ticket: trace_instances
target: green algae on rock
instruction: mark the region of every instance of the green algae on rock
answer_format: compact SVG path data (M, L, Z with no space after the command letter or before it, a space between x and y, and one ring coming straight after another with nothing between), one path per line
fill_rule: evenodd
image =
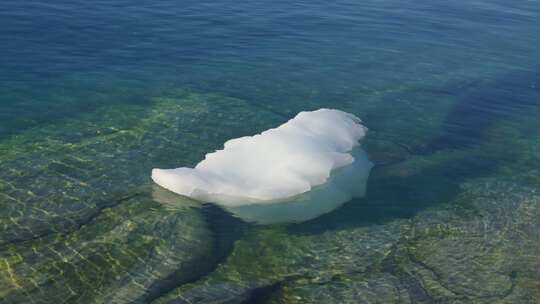
M506 124L488 124L485 133L488 139L476 147L454 150L448 149L422 154L387 135L399 129L400 123L375 132L374 141L366 147L385 164L374 172L367 200L349 202L342 209L311 222L289 227L255 227L244 237L234 242L231 253L216 266L214 235L199 210L185 206L169 193L150 192L148 174L153 166L191 165L229 138L258 132L285 120L283 116L261 110L241 100L216 95L179 91L152 100L149 106L125 105L112 107L22 132L0 143L0 179L0 300L10 302L17 301L43 303L60 300L76 303L176 302L181 303L239 303L258 300L273 303L351 303L384 301L390 303L536 303L540 298L538 219L537 171L528 164L538 161L538 137L527 132L528 124L517 129ZM435 128L421 134L414 142L421 142L440 131ZM376 221L361 213L370 209L385 215ZM438 116L424 126L439 126L442 120ZM500 140L501 135L512 137L512 145Z
M387 303L511 303L516 302L534 303L540 299L538 273L539 247L538 232L540 203L536 192L523 181L530 179L531 169L526 164L537 158L538 150L531 145L531 136L526 140L519 134L528 128L504 130L502 124L494 124L484 131L491 136L479 146L456 150L448 149L421 155L410 154L405 161L392 162L375 170L366 200L349 202L341 209L314 222L299 225L300 229L273 227L256 230L237 242L230 256L212 273L198 281L179 287L154 303L240 303L263 300L269 303L319 303L322 298L327 303L378 303L384 293ZM386 214L378 223L359 217L361 204L369 202L369 208L378 208ZM498 136L504 134L513 134L514 147L502 146ZM517 256L509 249L527 244ZM382 146L402 148L390 142ZM401 212L409 207L415 206L411 212ZM394 208L399 208L398 212L387 214ZM325 227L321 230L315 229L317 225Z
M0 175L0 232L0 244L36 238L52 233L74 230L97 214L104 208L116 205L133 194L135 188L150 181L148 175L153 165L192 164L209 150L217 148L215 142L238 134L245 135L247 131L243 124L248 120L253 128L261 128L262 121L259 116L267 113L254 114L248 104L239 100L210 94L203 95L179 90L170 96L154 98L151 107L133 106L116 106L24 132L0 143L1 166ZM214 113L219 113L219 120L215 119Z
M379 303L382 298L389 303L534 303L540 299L540 283L539 266L540 240L538 236L540 209L540 197L531 189L490 179L481 179L463 185L464 192L454 201L469 200L480 212L477 216L464 218L453 202L445 204L446 208L429 208L410 219L395 221L382 225L328 232L314 236L304 235L290 236L276 228L264 229L236 243L234 250L224 263L212 274L198 282L184 285L155 303L168 303L174 300L178 303L241 303L268 286L277 286L267 297L269 303L319 303L323 298L326 303Z
M536 290L539 283L538 266L540 243L538 239L540 200L534 189L523 184L520 176L527 175L522 163L516 162L513 168L499 167L487 156L499 147L491 142L482 147L460 150L443 151L426 156L413 156L404 162L382 167L374 174L372 182L381 184L369 190L367 200L389 204L377 208L408 208L408 202L421 200L422 208L413 210L410 216L386 216L380 222L364 221L358 217L363 201L352 201L339 210L316 221L287 228L281 227L258 228L236 243L233 251L214 272L196 282L184 285L155 301L155 303L242 303L249 300L263 300L272 303L318 303L321 298L328 303L378 303L383 293L389 303L510 303L514 302L533 303L540 298ZM386 192L389 182L401 187L398 193L410 193L405 197L389 197ZM486 166L487 170L475 170L475 174L463 174L466 167L471 165ZM522 173L511 176L499 174L522 169ZM440 183L452 183L452 187L440 188ZM516 156L515 151L499 151L509 155ZM524 249L517 254L511 249L517 247ZM321 230L314 229L317 224L325 227ZM432 183L439 183L439 187L430 188ZM393 199L398 205L392 207L390 203ZM327 227L326 222L338 223Z
M5 246L0 253L0 258L3 262L0 278L4 278L0 288L0 298L7 302L34 303L64 302L81 303L126 303L143 302L166 285L168 279L173 279L177 282L189 281L205 270L194 266L211 259L212 247L212 237L203 217L196 209L188 208L171 212L164 209L147 197L141 195L127 200L120 205L106 209L91 222L77 230L63 235L56 235Z
M179 207L176 201L174 210L156 202L163 197L151 192L149 174L152 166L178 164L190 165L225 139L246 134L245 121L258 131L266 128L265 122L273 117L267 113L255 113L249 105L241 100L210 94L200 94L179 89L165 96L152 99L149 105L117 105L21 132L0 143L0 266L0 301L47 303L61 300L73 303L118 303L147 302L175 286L197 278L214 265L214 240L204 217L198 209Z

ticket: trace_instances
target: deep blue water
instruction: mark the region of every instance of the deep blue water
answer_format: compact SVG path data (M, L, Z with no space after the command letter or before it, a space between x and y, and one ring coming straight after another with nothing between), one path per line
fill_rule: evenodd
M384 241L394 224L403 219L415 221L417 215L464 199L468 183L485 178L538 189L540 114L540 2L535 0L504 1L500 0L444 1L435 0L241 1L129 1L121 0L25 1L3 0L0 4L0 228L0 257L9 267L0 266L0 303L28 303L26 296L51 303L50 294L74 303L116 303L158 300L179 286L235 272L242 244L249 248L274 242L268 235L278 234L282 240L312 236L330 238L329 234L369 229L374 245ZM162 206L175 205L177 198L150 184L150 168L191 166L231 138L250 135L281 124L298 112L326 107L340 109L360 116L370 130L364 146L375 164L366 195L312 221L283 227L269 228L245 223L211 204L178 220L167 217L177 214ZM186 296L204 301L208 295L236 295L250 289L247 301L268 302L300 269L326 269L302 249L297 251L310 257L275 272L280 279L239 275L242 288L208 284L210 290ZM170 261L172 270L139 253L153 250L141 245L154 232L175 258L200 249L188 247L207 237L213 239L211 254L198 256L187 270ZM61 268L61 255L75 247L98 267L115 269L95 279L91 267L77 259L74 270ZM93 244L129 230L131 234L123 239L120 249ZM131 207L131 201L149 197L149 207ZM173 234L179 224L188 226L184 235ZM108 285L121 299L112 300L105 290ZM130 218L143 218L131 232ZM143 283L134 287L125 282L135 277ZM74 292L64 296L62 285L67 283ZM130 298L118 285L137 292ZM143 266L129 258L132 251ZM190 240L185 247L175 240ZM432 225L443 224L435 216ZM115 257L123 266L116 270ZM323 244L320 252L331 252ZM540 224L532 215L532 223Z
M186 85L245 98L290 114L306 108L296 103L309 103L310 108L351 102L362 103L354 96L367 92L386 90L401 86L411 86L428 89L444 87L450 82L467 83L486 79L495 81L513 73L536 74L539 64L539 10L537 1L474 1L470 2L422 1L310 1L304 2L262 1L243 3L228 1L207 2L203 1L145 1L135 4L130 1L23 1L3 1L0 13L0 79L2 124L0 134L4 136L56 119L114 103L144 102L145 96L173 87ZM417 97L410 91L411 103ZM429 98L436 104L438 95Z

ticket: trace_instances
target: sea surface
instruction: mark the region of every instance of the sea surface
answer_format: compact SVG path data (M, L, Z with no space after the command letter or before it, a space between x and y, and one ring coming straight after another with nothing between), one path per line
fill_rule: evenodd
M452 1L427 0L247 1L2 0L0 4L0 303L540 303L540 0L486 0ZM358 115L370 131L361 145L375 165L369 177L366 196L324 210L307 220L267 225L214 206L176 195L151 183L151 168L191 167L232 138L255 134L284 123L301 111L332 107Z

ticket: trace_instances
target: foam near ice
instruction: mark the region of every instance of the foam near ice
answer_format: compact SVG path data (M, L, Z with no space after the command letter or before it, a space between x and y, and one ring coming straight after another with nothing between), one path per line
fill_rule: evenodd
M289 199L309 191L314 187L325 184L335 170L351 164L355 160L351 153L365 135L367 131L358 117L342 111L329 109L321 109L309 112L301 112L295 117L277 128L265 131L260 134L233 139L226 142L223 149L209 154L194 168L154 169L151 174L154 182L171 191L197 200L211 202L231 207L257 203L271 204ZM366 159L362 169L367 177L372 164Z

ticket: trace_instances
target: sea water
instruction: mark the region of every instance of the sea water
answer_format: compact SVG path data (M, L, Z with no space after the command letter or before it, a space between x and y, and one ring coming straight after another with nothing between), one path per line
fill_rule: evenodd
M276 303L352 303L406 299L418 302L456 301L525 303L538 301L539 204L540 118L540 4L536 1L477 0L464 2L371 0L365 1L165 1L6 1L0 3L0 302L139 303L179 301L205 303L225 299L235 302ZM362 198L322 199L316 204L258 207L228 208L170 193L152 184L151 168L193 167L230 139L251 136L283 124L301 112L324 108L338 109L360 117L369 130L361 145L373 166Z

